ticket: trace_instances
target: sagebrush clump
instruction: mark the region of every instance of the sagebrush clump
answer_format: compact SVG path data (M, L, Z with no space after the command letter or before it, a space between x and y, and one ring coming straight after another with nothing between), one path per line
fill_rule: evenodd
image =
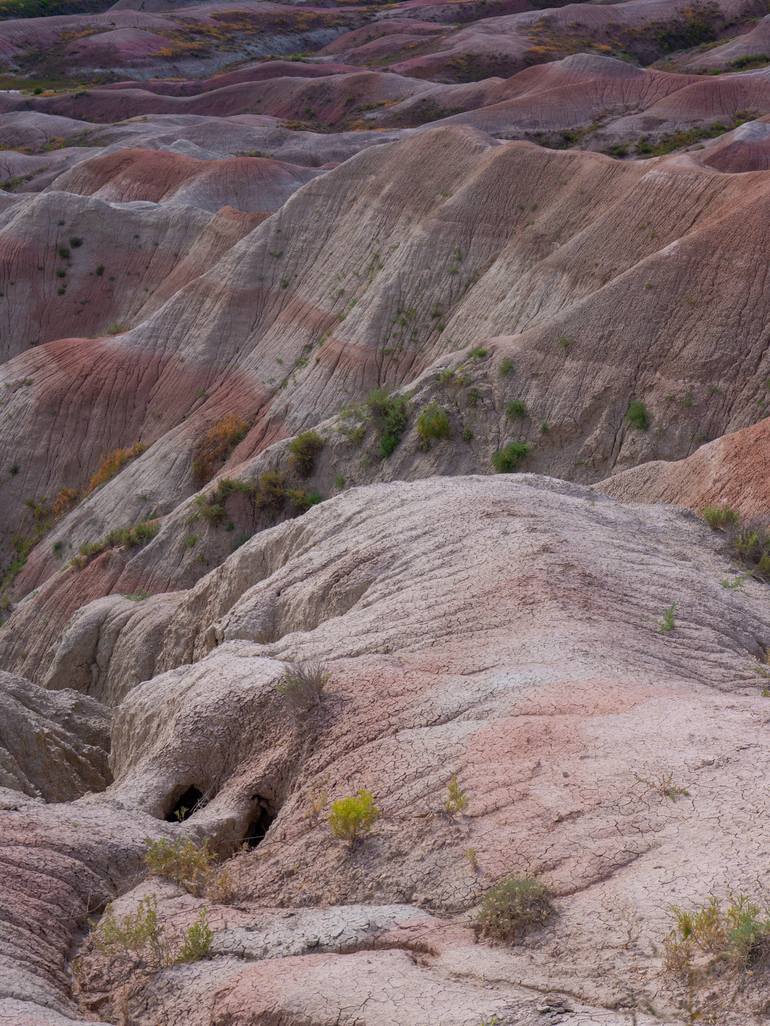
M295 437L289 445L289 464L300 476L305 478L310 476L314 469L317 457L324 445L324 439L315 431L307 431Z
M529 455L531 447L528 443L520 442L511 442L493 454L492 459L492 465L497 473L510 473L516 471L523 460Z
M480 936L503 943L515 943L530 929L544 924L554 912L550 892L546 886L534 878L528 877L509 876L491 888L484 896L477 919L477 930Z
M703 508L701 512L704 519L709 526L714 530L723 529L730 526L737 526L740 521L740 516L738 512L728 505L721 506L707 506Z

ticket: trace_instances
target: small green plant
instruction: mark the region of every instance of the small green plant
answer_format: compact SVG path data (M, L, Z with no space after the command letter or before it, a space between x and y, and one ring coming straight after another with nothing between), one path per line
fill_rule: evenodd
M484 896L477 920L477 929L480 935L503 943L515 943L527 931L546 922L553 912L551 897L548 888L536 879L528 877L509 876L491 888Z
M527 410L525 402L519 399L516 399L509 402L506 407L506 415L508 419L524 419L527 415Z
M453 816L463 812L466 808L468 804L468 799L466 794L461 787L456 772L450 778L447 791L447 795L444 805L444 810L449 816Z
M676 623L677 603L672 603L664 612L662 617L658 624L659 632L663 634L667 634L674 630Z
M505 377L511 375L514 371L514 364L512 359L508 357L504 357L500 362L499 369L500 376Z
M182 964L196 962L209 956L213 940L213 932L208 924L207 913L205 908L200 911L196 921L188 928L183 937L181 946L174 958L175 964Z
M154 521L144 521L133 526L114 529L104 538L97 542L85 543L80 546L79 553L70 562L70 566L77 569L83 569L91 560L109 549L122 547L133 548L141 547L153 539L159 531L159 525Z
M155 898L148 895L140 901L135 913L118 918L109 907L92 934L92 938L95 949L102 955L123 957L130 956L141 964L159 969L166 961L165 949L157 916L157 907Z
M469 866L474 873L478 873L480 870L478 859L477 851L475 847L469 847L464 851L464 856Z
M632 400L629 404L626 414L626 420L628 424L638 430L647 431L649 426L650 420L646 406L640 400Z
M125 324L117 322L112 322L107 327L106 334L113 336L125 333L128 329Z
M708 526L715 530L724 529L730 526L737 526L740 521L740 514L734 509L727 505L722 506L707 506L702 509L701 513Z
M94 947L98 953L109 958L115 963L127 965L153 972L172 965L201 960L209 955L213 940L213 933L209 927L206 908L202 909L193 925L185 931L179 948L175 950L167 940L158 921L156 899L149 894L141 900L135 912L117 918L110 907L90 936Z
M737 970L745 970L770 956L770 909L763 910L746 895L733 895L724 904L712 895L704 905L691 910L675 906L669 911L675 923L664 942L664 967L673 978L693 989L706 984L713 971L725 964Z
M304 715L321 704L324 689L330 678L330 674L320 662L296 662L291 664L276 685L276 691L283 697L294 712L299 715Z
M469 358L478 360L486 358L488 355L488 351L486 348L479 346L469 349L468 354L467 354Z
M727 590L743 590L743 586L746 579L747 579L745 575L740 575L733 578L724 578L720 581L721 587Z
M345 476L341 474L336 474L334 481L334 486L335 490L339 491L345 488L346 482Z
M313 472L317 458L324 445L324 441L318 433L311 430L296 436L289 445L289 464L303 478L309 477Z
M510 442L504 447L493 454L492 459L492 465L497 473L510 473L516 471L521 463L530 453L530 444L521 442Z
M468 427L464 427L462 434L462 438L464 442L468 443L472 441L474 437L474 432Z
M646 778L636 775L636 780L661 796L671 801L675 801L681 797L688 797L690 793L687 789L679 786L674 783L673 773L660 773L657 777L651 778Z
M420 447L424 450L430 449L432 441L446 439L451 436L451 426L447 412L437 402L433 401L424 408L420 413L417 420L417 432L420 442Z
M380 811L375 803L373 794L368 789L360 789L356 795L338 799L332 803L328 821L331 832L334 837L348 842L352 847L370 833L375 823L380 817Z

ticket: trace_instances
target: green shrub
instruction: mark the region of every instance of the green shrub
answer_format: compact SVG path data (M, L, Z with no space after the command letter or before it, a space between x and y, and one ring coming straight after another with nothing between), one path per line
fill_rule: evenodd
M366 403L368 411L378 430L380 454L383 458L387 458L393 453L400 442L407 425L409 411L407 399L401 395L394 395L383 389L375 389L368 397Z
M510 473L516 471L520 463L529 455L531 446L527 443L519 442L510 442L504 447L493 454L492 459L492 465L497 473Z
M515 943L528 929L544 924L553 912L550 893L547 887L535 879L526 877L509 876L490 889L483 898L477 921L477 928L480 935L500 942Z
M632 400L629 404L626 414L626 419L627 423L638 430L645 431L648 429L650 421L649 415L646 406L640 400Z
M450 438L451 428L448 414L437 402L433 401L422 410L417 420L417 431L420 442L420 447L425 450L430 448L432 441Z
M310 476L314 469L317 457L324 445L324 441L316 431L307 431L295 437L289 445L289 460L290 464L300 476L305 478Z
M296 714L303 715L321 704L324 689L330 678L329 674L321 663L300 661L291 664L276 685L276 691L281 695Z
M514 369L514 364L511 358L505 356L501 361L499 367L499 372L501 376L506 377L513 373Z
M306 492L300 489L290 489L285 493L293 508L300 513L304 513L313 506L323 501L323 496L317 491Z
M479 346L472 348L468 351L468 357L474 359L482 359L488 357L488 351L486 348Z
M328 820L330 829L334 837L347 841L353 846L364 837L370 833L373 826L380 816L380 811L376 805L372 793L366 789L360 789L356 795L339 799L333 802Z
M527 417L527 410L525 402L519 399L516 399L509 402L506 407L506 416L510 419L521 419Z
M707 506L702 509L702 515L707 524L713 529L724 529L725 527L738 525L740 520L740 516L738 512L729 506L725 505L723 506Z

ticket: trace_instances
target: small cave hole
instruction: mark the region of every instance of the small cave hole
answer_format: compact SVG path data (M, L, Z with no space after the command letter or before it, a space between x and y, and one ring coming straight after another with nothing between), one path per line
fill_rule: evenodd
M276 816L267 800L259 796L254 797L257 804L255 812L248 824L243 843L249 848L256 848L265 837Z
M182 822L188 819L204 805L206 804L203 792L198 788L194 786L190 786L177 798L172 807L164 819L169 822Z

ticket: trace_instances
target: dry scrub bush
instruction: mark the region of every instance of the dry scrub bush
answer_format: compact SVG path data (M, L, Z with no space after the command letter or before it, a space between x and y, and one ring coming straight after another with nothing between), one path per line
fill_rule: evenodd
M324 688L329 680L329 674L320 662L297 662L291 664L276 685L276 690L285 700L295 714L302 715L319 706L321 702Z
M137 442L131 447L115 449L104 457L97 469L90 479L85 492L89 494L113 478L123 467L127 463L146 452L147 446Z
M215 868L216 857L208 846L208 840L199 846L190 839L179 838L173 841L163 839L146 841L145 864L151 874L171 880L191 894L200 896L204 894L217 904L226 904L233 899L233 883L228 870Z
M732 1005L744 986L750 998L756 996L756 971L770 969L770 909L763 910L745 895L731 896L725 905L712 896L705 904L692 910L675 907L671 909L674 924L664 943L664 971L678 993L685 1023L721 1022L720 1013L724 1005Z
M243 440L249 429L249 424L243 419L231 413L217 421L200 439L194 449L192 467L194 477L197 483L204 484L209 481L224 463L238 443Z
M515 943L528 929L544 924L553 912L550 893L547 887L535 879L526 877L509 876L491 888L483 898L477 921L477 930L480 936L506 943Z

